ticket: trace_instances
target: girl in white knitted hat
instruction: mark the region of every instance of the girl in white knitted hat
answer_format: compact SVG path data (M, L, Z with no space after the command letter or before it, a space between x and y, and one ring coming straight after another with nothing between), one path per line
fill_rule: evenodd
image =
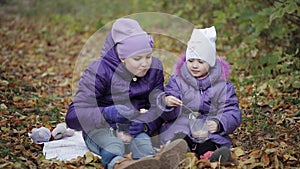
M233 84L226 80L229 75L229 66L227 62L216 56L216 47L215 42L217 37L215 27L201 29L194 29L187 46L186 55L177 63L174 75L171 76L165 89L165 93L160 96L158 100L159 106L164 112L161 117L166 121L161 129L161 133L160 137L162 143L174 140L178 138L184 138L192 152L196 153L198 158L208 158L212 161L218 161L221 154L221 162L230 160L230 150L231 142L229 135L241 124L241 112L234 88Z

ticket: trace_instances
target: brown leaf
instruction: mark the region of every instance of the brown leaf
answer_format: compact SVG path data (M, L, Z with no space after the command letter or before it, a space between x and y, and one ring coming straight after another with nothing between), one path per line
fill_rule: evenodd
M264 164L265 166L269 165L270 161L270 160L267 153L263 152L261 160Z
M245 167L243 166L251 164L256 163L256 160L254 158L250 158L248 159L245 160L245 159L238 165L241 167Z
M264 141L266 139L264 137L260 136L258 138L259 141Z
M238 166L238 158L234 151L231 151L231 160L234 165Z
M207 168L211 168L211 164L209 160L205 159L200 159L197 163L197 167L200 169Z
M255 163L251 163L247 168L248 169L252 169L264 167L264 164L261 162L253 162Z
M284 119L279 119L281 120L277 120L276 125L282 125L284 121Z
M249 156L255 159L260 158L261 154L261 149L254 149L256 150L252 150Z
M14 96L13 99L14 102L19 102L23 100L22 97L18 96Z

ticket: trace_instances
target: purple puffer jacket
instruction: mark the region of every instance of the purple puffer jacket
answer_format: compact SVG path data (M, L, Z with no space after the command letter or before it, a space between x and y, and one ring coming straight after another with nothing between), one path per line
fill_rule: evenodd
M210 69L209 76L201 80L194 78L188 71L186 64L182 58L181 63L177 64L177 72L171 76L167 85L165 88L165 94L160 94L158 101L159 107L165 111L161 116L165 121L161 129L160 139L162 144L173 138L175 134L181 132L187 134L195 142L199 142L192 137L189 125L190 121L188 117L191 112L199 112L202 114L197 118L197 122L204 122L207 117L212 118L220 122L220 131L213 134L209 134L208 139L222 146L230 147L231 141L229 135L241 124L241 111L239 108L239 104L235 92L233 84L227 81L228 71L229 67L228 63L219 58L216 61L216 65ZM185 106L179 107L165 107L162 100L164 95L172 95L182 100ZM185 108L186 105L189 109Z
M95 128L108 127L110 126L105 120L102 115L103 108L108 106L120 104L125 105L137 111L137 120L147 123L150 133L160 127L162 123L160 116L162 112L155 104L156 98L164 90L164 82L163 67L161 62L157 58L153 57L151 67L144 77L136 77L128 71L120 61L117 55L114 43L110 33L109 33L107 37L101 53L102 57L96 61L92 62L84 72L80 80L78 91L68 110L66 117L66 122L69 128L83 131L84 135ZM143 109L141 108L147 109L148 113L140 114L138 110Z

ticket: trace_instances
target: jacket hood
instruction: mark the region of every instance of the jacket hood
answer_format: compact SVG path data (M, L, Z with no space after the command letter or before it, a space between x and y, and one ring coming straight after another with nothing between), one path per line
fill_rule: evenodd
M110 66L114 70L118 67L121 62L119 58L118 57L116 50L116 45L112 38L112 35L110 31L107 36L104 44L102 48L101 55L102 60Z
M106 66L104 67L109 67L111 71L115 72L116 73L125 80L130 81L131 81L134 76L132 73L127 70L120 60L116 51L116 44L113 39L112 36L111 32L110 31L106 38L105 42L102 48L101 55L101 64L105 64Z

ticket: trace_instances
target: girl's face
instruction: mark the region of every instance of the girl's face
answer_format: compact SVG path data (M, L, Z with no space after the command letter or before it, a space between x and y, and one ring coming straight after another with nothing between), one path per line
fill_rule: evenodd
M206 62L200 59L189 59L187 62L187 67L189 71L192 75L193 76L198 78L199 77L205 76L208 73L209 69L209 64Z
M145 76L150 67L152 63L152 59L151 52L148 53L138 54L134 56L124 59L123 62L124 63L126 68L133 74L138 77L142 77Z

